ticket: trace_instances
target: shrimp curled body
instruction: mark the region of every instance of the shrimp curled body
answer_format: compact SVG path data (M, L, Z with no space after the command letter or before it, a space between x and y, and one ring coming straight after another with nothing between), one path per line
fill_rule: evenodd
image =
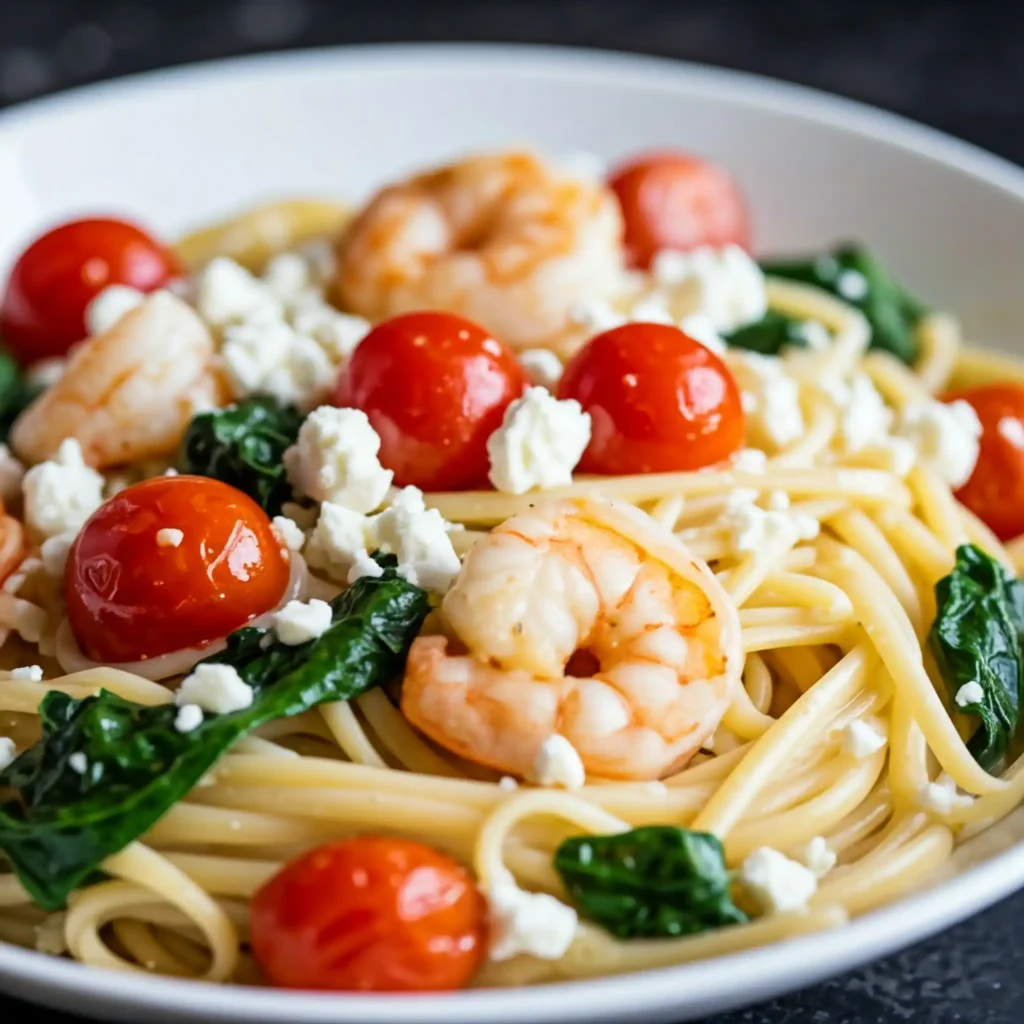
M86 462L97 470L173 453L197 409L220 404L224 392L214 368L214 344L206 325L187 304L168 292L155 292L105 333L87 339L72 353L63 376L34 401L15 422L11 436L14 449L25 462L38 463L54 456L64 439L78 439Z
M449 311L473 320L515 349L551 342L569 328L573 306L605 297L615 289L623 271L622 217L614 194L604 185L560 176L535 157L524 153L504 153L473 157L381 190L367 205L339 241L336 286L337 298L343 307L374 320L424 308Z
M557 733L574 745L589 776L624 779L656 779L685 763L715 730L739 685L743 656L738 612L706 565L693 559L677 539L631 506L585 498L540 505L509 519L471 549L461 574L441 606L448 636L422 636L414 642L407 662L401 709L412 723L445 748L477 763L529 778L543 742Z

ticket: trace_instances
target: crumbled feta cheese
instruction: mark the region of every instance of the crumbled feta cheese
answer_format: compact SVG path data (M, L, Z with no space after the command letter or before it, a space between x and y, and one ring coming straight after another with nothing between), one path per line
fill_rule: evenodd
M746 858L740 872L740 880L750 896L766 914L803 910L817 890L817 880L814 873L803 865L768 847L760 847Z
M679 324L680 329L686 334L714 353L720 355L726 351L727 347L726 343L716 329L711 319L706 314L696 313L682 318Z
M330 627L332 620L331 606L325 601L313 598L308 603L297 600L290 601L273 616L274 630L278 640L285 645L292 646L302 644L319 637Z
M927 784L918 792L918 802L923 809L941 816L950 814L954 808L970 806L974 799L971 795L959 793L956 784L952 778L943 773L933 782Z
M114 284L103 289L89 302L85 309L85 324L90 337L101 335L111 330L126 314L139 307L147 297L144 293L134 288L118 284Z
M0 737L0 770L8 767L15 759L17 755L16 746L13 740L7 737Z
M797 333L802 337L808 348L815 350L826 349L831 342L831 335L824 325L816 321L803 321L796 326Z
M197 309L201 317L212 326L221 327L253 319L278 320L283 316L282 304L269 289L241 265L227 257L218 257L205 267L199 276L197 291Z
M319 517L312 531L305 553L306 560L311 567L323 570L339 581L345 580L360 554L368 557L367 552L373 541L371 534L372 522L368 517L347 507L325 501L321 506Z
M569 309L569 321L596 334L620 326L627 322L626 318L616 311L607 300L594 300L593 301L576 303Z
M339 364L348 359L369 331L372 325L365 318L341 312L324 302L309 302L296 311L292 319L292 325L299 334L313 338L335 364Z
M836 288L841 297L850 301L857 301L865 297L868 292L868 282L864 275L856 270L849 269L841 271L836 280Z
M69 767L78 774L83 775L88 771L88 761L86 755L79 751L75 751L68 758Z
M839 413L839 438L845 451L854 453L874 445L885 445L889 440L889 434L893 419L892 413L868 376L864 374L856 374L847 382L837 378L824 377L820 385L831 398Z
M865 759L871 756L884 747L887 741L886 736L877 731L869 722L857 718L846 726L843 737L843 751L857 759Z
M12 454L8 445L0 443L0 499L8 504L14 501L20 493L23 480L26 471L24 465Z
M15 667L10 673L11 679L39 682L43 680L43 671L41 667L37 665Z
M510 776L502 776L497 783L499 789L503 791L510 792L518 790L519 784L517 780Z
M204 717L202 708L196 704L184 704L178 710L174 722L174 729L180 733L186 733L192 731L201 725Z
M54 459L38 464L27 471L22 484L25 502L25 520L30 529L42 537L49 537L72 530L78 530L103 501L104 477L85 464L78 440L69 437L61 443Z
M795 851L796 859L806 867L819 879L828 873L835 865L837 861L837 854L832 851L824 837L819 836L812 839L807 843Z
M252 394L270 394L283 402L295 404L304 409L312 408L328 395L336 380L337 370L326 353L314 339L299 333L281 318L251 319L226 327L220 357L234 397L243 398Z
M308 295L311 288L317 291L311 277L311 269L308 262L300 254L293 252L286 252L274 256L267 265L262 276L262 283L270 293L286 306L291 306L300 302Z
M297 491L318 501L339 504L362 513L370 512L380 506L391 484L393 473L381 466L378 456L381 440L362 410L322 406L311 413L300 429L296 443L284 452L284 462L289 481Z
M1017 448L1024 449L1024 424L1019 418L1011 416L1004 416L998 421L997 428L998 433L1013 446Z
M675 326L675 321L669 310L665 297L655 294L642 297L631 307L629 320L633 322L648 323Z
M356 550L352 564L347 575L347 584L352 585L362 578L380 578L383 574L384 570L371 556L366 550Z
M782 447L794 441L804 433L804 421L800 405L799 385L795 379L787 373L780 358L747 352L737 357L730 365L742 390L744 410L751 416L752 425L763 433L775 446Z
M422 492L414 487L406 487L397 493L388 507L372 520L373 547L397 557L399 574L412 583L430 591L443 594L448 590L460 568L460 561L452 545L446 522L437 510L425 508Z
M496 882L487 893L489 903L491 932L489 956L492 961L504 961L520 954L527 954L544 960L556 960L564 956L575 936L578 922L576 911L548 894L527 892L519 888L512 879L508 878Z
M156 542L158 546L176 548L181 544L184 538L184 534L182 530L174 528L162 528L156 532Z
M784 511L790 509L791 501L789 495L783 491L773 491L769 497L769 508L773 511Z
M301 550L305 542L305 536L301 527L292 519L282 515L272 518L272 528L280 541L290 552L297 552Z
M930 400L904 408L898 432L913 442L922 461L953 488L958 488L965 484L973 472L980 449L981 424L976 412L968 402L961 400L948 403Z
M756 263L740 246L728 245L723 248L701 247L686 253L668 250L656 253L650 272L659 286L693 292L696 311L708 317L716 331L727 333L763 318L768 309L764 275Z
M889 455L891 471L900 478L906 477L913 468L917 460L917 451L915 445L905 438L897 437L890 437L883 446Z
M533 778L541 786L553 787L557 786L572 790L580 788L585 784L586 776L585 769L578 753L571 743L563 736L554 734L544 741L538 751L533 764Z
M791 547L802 541L814 539L820 531L819 522L814 518L805 514L777 511L766 511L750 502L728 510L724 523L731 529L732 546L739 552L759 552L777 547Z
M983 699L984 695L984 691L979 682L972 680L961 686L957 691L955 697L955 702L958 707L965 708L973 704L980 703Z
M251 706L253 699L253 690L241 677L234 667L217 663L208 664L200 663L182 681L175 695L175 702L179 708L187 704L196 704L204 711L219 714L231 713Z
M744 448L737 452L732 458L732 468L738 472L755 475L764 474L767 469L767 455L764 451L753 448Z
M563 374L563 366L557 355L547 349L531 349L519 353L519 362L532 384L545 388L553 392Z
M551 488L571 484L573 471L590 440L592 419L575 399L558 400L542 387L529 387L523 397L511 403L506 410L502 425L488 440L487 449L490 462L489 479L497 490L513 494L521 494L535 488Z

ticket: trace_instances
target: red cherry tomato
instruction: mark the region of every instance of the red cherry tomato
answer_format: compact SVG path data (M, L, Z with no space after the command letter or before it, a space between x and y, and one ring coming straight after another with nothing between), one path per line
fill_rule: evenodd
M625 242L628 256L633 265L646 268L657 251L665 248L688 251L701 246L721 247L731 243L750 249L749 220L745 202L736 184L725 171L698 158L679 153L658 153L638 158L619 169L610 177L609 184L619 198L625 224Z
M6 346L20 363L27 365L44 358L63 356L69 347L87 336L84 315L87 305L102 290L112 284L126 285L147 292L157 289L182 272L175 255L137 226L120 220L93 218L67 222L39 237L22 253L10 274L0 307L0 332Z
M1024 533L1024 415L1024 385L1008 383L988 385L945 395L943 401L966 400L975 410L983 427L978 460L969 481L956 492L957 499L986 523L1001 540L1009 540Z
M630 323L596 336L567 365L559 387L559 398L575 398L592 417L592 437L579 466L582 472L613 475L697 469L725 460L744 444L745 425L738 386L728 369L716 355L674 326L649 323Z
M196 647L223 636L278 604L287 586L290 566L265 512L247 495L217 480L193 476L153 478L123 490L100 507L82 528L70 552L65 577L67 615L82 652L95 661L114 663L140 660L188 647ZM163 529L181 531L179 544L162 542L156 534Z
M481 962L485 944L485 901L471 879L455 861L419 843L396 838L365 836L320 847L289 863L254 895L251 906L251 944L257 961L272 984L279 987L342 991L420 991L457 989L467 983Z
M424 490L453 490L487 487L488 461L485 441L500 426L506 407L523 393L527 379L513 354L476 324L457 316L440 312L420 312L398 316L377 325L360 343L341 375L333 400L335 405L362 409L381 438L380 462L395 473L396 486L416 485Z

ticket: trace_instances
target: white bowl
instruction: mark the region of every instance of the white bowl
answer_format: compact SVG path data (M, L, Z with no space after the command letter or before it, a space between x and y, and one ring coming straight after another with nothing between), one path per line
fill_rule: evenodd
M588 150L610 160L656 145L686 147L734 170L751 202L760 251L817 249L852 236L870 243L908 285L932 303L960 313L973 340L1014 350L1024 327L1019 275L1024 262L1024 171L958 141L869 108L760 78L648 58L554 49L495 46L401 46L339 50L240 60L117 81L0 113L0 269L40 228L73 213L103 211L131 214L169 234L272 195L361 195L388 178L466 150L531 143L553 152ZM501 1024L689 1019L817 982L932 934L1024 885L1024 816L1015 816L963 847L929 889L838 930L710 962L634 975L541 988L409 998L303 994L215 986L87 969L0 944L0 984L12 994L72 1010L120 1019L379 1024Z

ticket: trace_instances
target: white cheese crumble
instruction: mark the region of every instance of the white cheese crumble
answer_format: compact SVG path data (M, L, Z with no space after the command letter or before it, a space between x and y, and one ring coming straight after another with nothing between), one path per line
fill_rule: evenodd
M356 550L351 566L347 574L346 581L350 586L363 578L378 578L383 575L384 570L370 555L366 550Z
M767 467L768 455L762 450L754 448L743 448L732 457L732 468L738 472L755 475L765 474Z
M330 502L324 502L320 508L320 514L311 532L305 552L305 558L311 567L323 570L335 579L345 580L358 557L369 558L368 547L374 542L370 534L372 522L368 517L347 507Z
M292 325L299 334L314 339L335 364L339 364L348 358L367 334L372 326L369 321L361 317L340 312L323 301L308 303L296 310L292 317Z
M43 671L41 667L37 665L15 667L10 673L11 679L39 682L43 680Z
M959 488L967 482L972 474L979 454L982 426L974 409L967 401L958 400L948 404L932 400L905 407L899 426L899 433L914 443L920 459L953 488Z
M568 315L570 322L582 327L595 334L603 332L622 325L627 322L627 318L617 312L608 300L599 299L586 302L575 303L570 309Z
M837 861L837 855L829 846L827 840L823 837L819 836L814 838L795 851L796 859L806 867L819 879L828 873L835 865Z
M338 504L362 513L371 512L381 505L391 485L393 473L381 466L378 455L381 443L380 439L363 410L322 406L313 411L302 424L295 444L284 452L284 463L289 480L296 491L317 501Z
M144 302L146 295L137 289L127 286L116 284L107 287L98 293L88 304L85 309L85 324L90 337L105 334L118 324L125 315L138 307Z
M70 768L78 774L83 775L88 771L88 761L86 755L79 751L75 751L68 758L68 764Z
M652 277L659 286L689 291L693 294L697 312L707 317L717 332L730 332L763 318L768 309L764 276L759 266L741 247L728 245L720 249L701 247L686 253L665 249L655 255L651 268Z
M174 726L175 730L181 733L185 733L190 732L197 728L202 722L204 717L202 708L196 704L184 704L178 709L174 722Z
M546 739L539 749L533 763L532 777L539 785L549 787L562 787L569 790L577 789L585 785L586 775L582 760L573 745L563 736L555 734Z
M7 737L0 737L0 769L8 767L15 759L17 755L16 746L13 740Z
M0 498L7 504L13 502L19 495L26 470L24 465L12 454L8 445L0 443Z
M1017 448L1024 449L1024 424L1019 418L1011 416L1004 416L998 421L997 428L998 433L1013 446Z
M319 637L330 627L332 619L332 608L327 602L314 598L307 602L296 600L289 601L273 617L274 630L278 640L285 645L292 646L302 644Z
M40 546L40 559L44 571L50 576L56 578L63 576L70 551L78 534L78 530L70 530L48 538Z
M725 524L730 528L732 546L739 552L762 552L768 547L794 547L798 542L814 539L820 531L820 525L814 517L797 512L764 510L748 501L727 509Z
M71 530L77 531L103 502L104 477L84 463L81 447L76 439L69 438L60 443L55 459L41 463L26 471L22 486L25 503L25 520L30 529L42 537L50 537Z
M279 540L291 552L297 552L301 550L305 542L305 536L301 527L292 519L282 515L272 518L272 527Z
M223 664L200 664L194 668L193 672L183 679L175 695L175 702L179 708L187 704L196 704L204 711L219 714L224 714L244 709L252 705L254 691L240 676L234 667Z
M563 372L563 366L557 355L547 349L531 349L519 353L519 362L532 384L554 392Z
M749 855L743 863L740 873L740 880L751 897L765 914L803 910L817 890L817 880L813 871L769 847L761 847Z
M495 883L488 891L491 930L489 956L492 961L501 962L523 953L546 960L556 960L564 956L576 934L578 919L576 911L548 894L527 892L518 887L509 877Z
M861 719L856 719L846 726L843 737L843 751L857 759L865 759L871 756L884 747L887 741L886 736L878 731L869 723Z
M498 781L497 785L499 789L506 792L510 792L518 790L519 784L517 780L510 776L502 776Z
M370 546L395 555L398 561L397 572L411 583L440 594L447 592L460 568L460 562L450 539L448 525L437 509L426 509L421 491L414 487L406 487L397 493L388 507L373 519L372 532L374 543Z
M523 397L511 403L506 410L502 425L486 442L490 464L489 479L498 491L520 495L535 488L546 489L571 484L573 472L590 440L592 419L575 399L558 400L543 387L529 387Z
M943 773L936 780L925 785L918 793L918 802L923 809L941 816L950 814L954 808L970 806L973 802L974 798L968 794L959 793L954 779Z
M789 509L791 505L791 500L788 494L784 491L773 491L769 497L769 508L773 511L784 511Z
M686 334L717 355L723 355L727 349L727 344L716 329L710 317L701 313L695 313L684 317L680 320L679 327Z
M868 282L863 274L856 270L848 269L842 271L836 278L836 288L841 297L850 301L857 301L865 297L868 292Z
M184 532L176 528L160 528L156 534L156 542L159 547L168 547L177 548L182 542L184 538Z
M957 691L955 697L955 702L958 707L965 708L973 704L980 703L984 696L984 691L979 682L972 680L961 686Z
M227 257L218 257L204 268L198 279L196 307L201 317L212 326L224 327L230 324L258 318L270 320L279 319L283 313L282 304L266 286L240 264Z
M781 359L748 352L738 356L730 365L741 388L744 411L748 413L752 426L778 447L783 447L799 438L804 433L804 420L800 405L798 382L787 373Z
M853 454L873 445L884 445L888 443L893 419L892 413L870 379L866 374L856 374L848 382L838 378L824 377L821 382L821 388L828 394L839 413L838 433L843 449Z

